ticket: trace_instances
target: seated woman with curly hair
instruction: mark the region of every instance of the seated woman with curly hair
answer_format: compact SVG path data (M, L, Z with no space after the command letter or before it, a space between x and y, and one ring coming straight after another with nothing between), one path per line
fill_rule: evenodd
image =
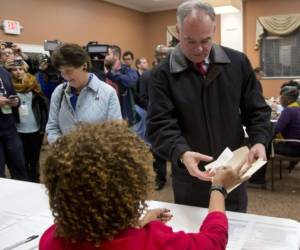
M148 148L141 139L132 132L124 122L108 122L100 124L93 124L80 126L71 133L61 137L51 146L50 153L46 161L43 174L45 184L48 190L50 205L56 223L46 230L40 241L39 249L44 250L77 249L86 250L99 249L104 250L120 249L124 250L135 249L159 250L164 249L225 249L228 237L228 223L224 210L224 194L218 190L212 190L209 211L198 233L173 232L171 228L163 224L173 217L168 210L162 209L151 210L140 220L147 206L145 202L152 178L151 169L151 155ZM242 180L239 174L239 168L234 170L230 167L224 167L217 171L213 179L213 184L223 186L226 190Z

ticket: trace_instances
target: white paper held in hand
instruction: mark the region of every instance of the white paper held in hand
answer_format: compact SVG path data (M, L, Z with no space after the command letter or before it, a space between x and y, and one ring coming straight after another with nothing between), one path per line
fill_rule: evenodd
M206 170L211 170L211 169L215 170L220 167L226 165L226 164L233 156L234 155L232 151L227 147L225 149L217 159L217 160L214 161L204 166Z
M267 162L261 159L258 159L253 163L249 167L247 164L245 161L247 158L249 151L248 147L244 146L232 152L229 148L226 148L221 154L216 161L213 162L206 165L205 168L206 170L215 171L220 167L225 166L230 166L234 168L238 167L238 166L244 162L245 162L245 163L241 170L240 171L245 174L243 174L243 178L245 176L251 176L257 171ZM240 183L235 186L227 191L229 193L241 184L242 183Z

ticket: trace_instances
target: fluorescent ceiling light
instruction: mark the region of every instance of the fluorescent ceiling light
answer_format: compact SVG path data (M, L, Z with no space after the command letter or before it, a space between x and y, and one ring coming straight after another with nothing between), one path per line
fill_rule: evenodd
M214 9L217 15L218 14L222 14L235 13L240 11L236 8L230 5L226 6L224 6L214 7Z

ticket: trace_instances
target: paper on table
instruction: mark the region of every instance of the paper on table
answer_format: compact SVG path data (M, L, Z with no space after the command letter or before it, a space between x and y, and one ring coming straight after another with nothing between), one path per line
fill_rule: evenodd
M231 166L234 168L238 167L241 164L247 159L247 154L248 156L249 151L248 147L244 146L232 152L227 148L226 148L218 158L217 160L205 166L206 171L207 170L214 169L215 171L218 167L225 166ZM243 172L245 171L245 167L249 169L244 173L243 177L248 176L250 177L264 165L265 165L266 161L259 159L250 165L252 166L248 168L247 164L245 163L241 170ZM240 183L235 186L227 191L229 193L241 184L242 183ZM228 159L230 152L232 153L231 157Z
M23 219L26 216L19 214L18 214L8 211L0 211L0 231L11 225L12 225Z

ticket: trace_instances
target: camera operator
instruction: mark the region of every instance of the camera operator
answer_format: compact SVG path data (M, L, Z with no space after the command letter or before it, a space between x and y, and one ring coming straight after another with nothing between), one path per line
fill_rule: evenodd
M1 45L0 58L0 62L1 66L4 66L6 62L15 60L14 59L14 52L12 48L12 43L10 42L3 42L2 40Z
M113 82L117 85L118 89L118 93L120 101L122 115L124 119L128 121L129 126L132 126L138 122L139 118L135 110L134 94L134 90L136 86L136 83L138 79L137 71L131 68L124 64L122 64L120 60L121 56L121 48L115 45L110 46L109 54L105 58L104 64L105 66L105 74L108 80Z
M37 64L36 60L31 58L26 54L23 52L19 45L16 44L12 42L3 42L2 40L1 45L1 54L0 59L2 67L3 66L5 66L5 63L13 61L15 59L21 59L25 61L28 66L28 72L32 74L35 74L37 70L37 68L35 65Z
M19 121L18 108L20 101L16 94L15 90L12 83L11 78L8 72L0 66L0 177L5 177L5 164L7 165L11 175L13 179L23 180L27 180L27 175L25 167L25 162L23 152L23 146L16 129L16 121Z
M40 58L39 63L38 70L35 76L39 83L41 87L43 93L48 99L50 101L52 94L54 90L58 85L64 81L60 73L52 64L49 56L45 54ZM48 50L51 56L53 52L61 43L61 42L57 40L49 41L50 40L45 40L44 44L44 48L47 52Z
M51 63L49 56L45 55L44 54L40 60L40 61L37 73L36 72L35 76L39 83L41 87L43 93L47 98L50 101L53 92L58 85L63 82L63 78L61 77L59 71L55 70Z

